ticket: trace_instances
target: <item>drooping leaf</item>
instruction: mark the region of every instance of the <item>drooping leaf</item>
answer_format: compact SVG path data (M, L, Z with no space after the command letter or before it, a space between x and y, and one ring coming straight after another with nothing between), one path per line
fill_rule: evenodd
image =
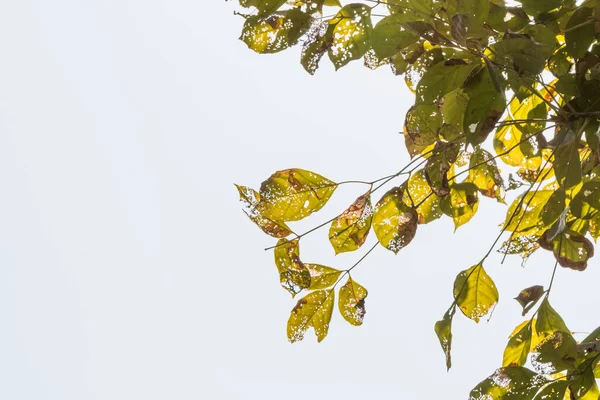
M311 276L310 272L300 260L299 255L299 245L297 239L291 241L284 239L280 239L275 247L274 252L275 263L279 272L281 285L289 292L294 296L304 289L310 288L311 283Z
M336 70L344 66L353 60L359 59L369 50L372 33L371 15L371 9L366 5L358 3L352 3L341 8L335 16L330 20L328 30L326 36L331 44L328 50L330 59L335 66Z
M562 232L558 235L548 244L547 233L541 240L542 247L552 250L559 264L563 267L579 271L584 271L587 267L589 259L594 256L594 247L590 240L578 233L571 230Z
M561 331L555 331L547 337L535 347L534 352L537 353L532 356L532 363L537 370L544 373L553 373L567 369L573 368L577 354L577 343L570 333Z
M593 23L593 17L594 9L587 7L578 7L571 16L565 28L565 34L566 50L569 55L576 59L582 58L594 40L595 30Z
M436 322L434 329L445 355L447 371L451 368L451 357L452 335L452 320L454 315L455 309L453 306L451 309L447 311L441 320Z
M481 264L478 264L458 274L454 283L454 295L457 304L465 316L477 322L493 308L498 301L499 297L498 291L492 279L486 272Z
M502 365L503 367L514 366L523 366L527 360L527 357L531 349L532 337L532 321L530 320L515 329L516 332L510 337L504 352Z
M291 312L287 326L287 335L290 342L294 342L302 340L307 329L311 327L314 329L318 342L320 342L327 336L330 322L333 310L335 294L333 290L319 290L310 293L298 301L296 305Z
M506 215L505 226L507 231L520 235L529 235L534 234L545 228L550 228L543 221L542 215L544 207L554 192L550 190L538 190L538 191L519 196L513 202L509 208Z
M582 188L572 200L570 204L571 213L578 218L587 219L591 219L600 213L600 182L595 180L593 181L589 181L583 184Z
M367 290L349 277L347 283L340 288L338 306L342 317L351 324L357 326L362 325L366 313L365 300L368 294Z
M431 193L430 186L427 181L424 170L419 170L411 175L406 184L402 188L404 195L404 202L407 206L418 205L416 209L419 224L426 224L440 218L443 213L440 208L440 200L438 196Z
M337 184L315 173L300 169L289 169L275 172L272 176L261 184L260 193L260 199L257 208L263 216L278 221L295 221L300 220L321 209L327 202L337 187Z
M552 307L549 302L547 296L542 302L538 310L538 315L535 326L535 329L539 337L543 340L557 331L570 332L570 331L566 326L562 318Z
M370 191L356 199L354 203L332 222L329 232L329 240L333 247L336 254L358 250L366 240L371 226L373 211L370 198Z
M474 184L467 182L463 182L461 183L456 183L451 185L449 195L443 198L441 202L441 210L447 215L453 218L454 224L456 229L469 221L474 216L478 209L478 188Z
M522 290L519 294L515 299L522 306L523 310L523 316L532 308L543 295L545 292L543 286L539 285L535 285Z
M491 154L481 148L477 148L471 155L469 165L469 174L466 181L475 184L483 195L487 197L495 198L500 202L504 202L505 191L504 188L504 182L496 163Z
M303 45L301 55L301 64L303 67L309 74L314 75L319 66L320 60L327 51L331 43L330 42L325 35L326 35L328 24L324 21L319 23L313 23L307 34L307 37Z
M528 369L523 367L504 367L495 371L493 375L483 381L472 390L470 396L469 400L522 400L531 399L540 388L547 382L543 376L539 375Z
M247 18L240 38L251 49L258 53L276 53L296 44L300 38L309 29L311 22L311 16L297 9L292 9L263 17L259 16L251 16Z
M258 11L259 16L266 15L270 14L278 10L287 0L240 0L240 5L247 8L250 7L255 7Z
M308 270L310 274L311 278L310 285L308 290L312 290L325 289L330 287L334 285L338 280L342 272L342 271L329 267L317 264L304 264Z
M292 232L288 226L285 223L274 221L263 216L261 214L257 209L257 204L259 203L260 197L259 193L251 188L239 185L235 185L238 190L240 196L240 200L245 205L243 210L252 222L253 222L267 234L276 238L283 238L289 236Z
M403 201L403 193L400 187L395 187L388 191L377 204L373 216L373 228L380 244L395 253L410 243L414 237L416 233L418 221L418 214L414 209L406 205Z

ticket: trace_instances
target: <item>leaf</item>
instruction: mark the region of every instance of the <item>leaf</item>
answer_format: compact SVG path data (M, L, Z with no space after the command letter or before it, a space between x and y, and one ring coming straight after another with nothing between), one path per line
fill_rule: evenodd
M526 321L525 325L521 325L521 328L517 327L518 331L511 336L504 352L502 365L503 367L514 366L522 366L526 363L528 355L531 349L532 335L532 321Z
M300 220L321 209L327 202L337 187L337 184L315 173L300 169L289 169L275 172L271 177L262 183L260 190L260 201L257 208L265 217L278 221L295 221Z
M247 8L251 6L257 8L259 16L267 15L272 13L279 9L287 0L240 0L240 5Z
M349 277L347 283L340 288L338 305L342 317L351 324L357 326L362 325L366 313L365 304L365 299L368 294L367 290Z
M524 367L504 367L495 371L493 375L483 381L474 388L470 394L470 400L522 400L531 399L543 384L547 382L543 377Z
M570 203L570 210L573 215L579 218L586 219L590 219L598 215L600 211L600 181L589 181L584 183L580 190Z
M482 317L488 314L489 310L495 306L499 298L498 291L493 281L485 271L482 264L478 264L458 274L454 283L454 295L457 304L465 316L477 322Z
M535 397L534 400L564 400L566 391L568 387L568 382L559 380L550 383L543 388Z
M510 232L514 232L519 235L532 235L549 226L544 223L542 218L544 207L555 191L549 190L539 190L533 193L531 192L521 195L515 199L507 211L505 223L505 229Z
M579 141L574 139L571 143L560 146L555 149L553 162L553 166L557 182L565 189L569 189L581 182L582 176L582 171L578 147Z
M535 40L533 35L505 35L504 39L494 43L491 47L490 59L495 62L508 67L512 69L514 64L517 73L532 76L539 74L544 70L547 58L553 53L554 48L545 43Z
M329 267L317 264L305 264L305 266L308 270L310 274L311 278L310 285L308 289L309 290L325 289L330 287L334 285L338 280L342 272L342 271Z
M395 187L388 191L380 200L376 206L373 217L373 228L380 244L386 248L396 253L411 242L416 233L418 221L418 215L416 211L408 206L402 201L403 195L401 188Z
M402 188L404 195L403 199L406 206L419 205L416 209L418 216L418 224L426 224L440 218L443 214L440 208L440 200L438 196L432 194L431 191L430 186L425 176L425 170L419 170L411 175L406 183Z
M289 236L292 232L288 226L284 223L271 220L262 216L256 207L260 199L260 194L251 188L239 185L235 185L238 190L240 196L240 200L244 205L244 212L252 222L253 222L267 234L276 238L283 238Z
M532 363L537 370L548 374L573 368L577 354L577 343L570 333L561 331L555 331L535 347L534 351L535 353L532 358Z
M566 326L562 318L551 306L546 296L542 302L538 310L538 315L535 326L535 329L539 337L543 340L557 331L570 332L570 331Z
M240 39L251 49L258 53L276 53L296 44L301 36L309 29L311 22L311 16L297 9L292 9L264 17L256 16L251 16L246 19Z
M371 226L373 211L370 198L370 191L356 199L354 203L332 222L329 232L329 239L333 247L336 254L358 250L364 243L368 235Z
M466 181L475 184L484 196L494 198L503 203L505 194L504 183L496 163L491 154L479 147L471 154L469 165L469 174Z
M543 286L539 285L535 285L522 290L519 294L515 299L522 306L523 310L523 316L531 309L543 295L545 292Z
M594 400L598 399L600 395L593 370L593 363L588 361L583 363L577 368L581 370L575 378L571 380L569 388L572 395L574 395L576 399L585 400Z
M304 42L301 54L301 64L306 71L312 76L318 68L321 58L327 51L330 45L330 44L325 35L327 31L328 24L325 21L320 23L314 23L311 27L307 35L307 38Z
M326 36L331 43L329 50L329 57L334 65L336 70L344 66L353 60L359 59L370 49L370 39L372 32L372 27L370 15L371 11L369 7L363 4L355 3L347 5L340 9L336 15L330 20L328 30Z
M310 272L303 263L299 260L299 244L298 240L289 241L285 239L280 239L277 244L274 250L275 263L279 272L281 285L289 292L294 296L304 289L310 288L311 283L311 277Z
M310 293L298 301L296 305L291 312L287 326L287 334L289 341L293 343L302 340L307 329L313 327L319 343L327 336L327 335L332 314L335 294L333 290L319 290Z
M569 231L563 232L552 241L552 249L559 264L563 267L579 271L583 271L587 268L587 264L590 258L594 257L594 247L590 240L579 234L570 230Z
M455 308L453 307L446 312L442 320L436 322L434 329L445 355L446 361L446 366L448 371L451 367L451 355L452 335L451 326Z
M438 140L438 132L442 125L442 120L440 111L438 106L434 105L423 105L412 106L408 111L406 115L404 127L405 144L411 157L416 155L421 154Z
M416 20L425 19L436 14L440 6L437 1L431 0L388 0L384 1L388 4L388 8L391 14L400 13L404 13Z
M436 64L428 69L422 77L417 85L416 104L432 104L440 99L447 94L457 89L461 88L466 79L477 71L481 69L481 64L469 63L463 60L454 60L450 59Z
M588 7L578 7L571 16L565 28L565 40L567 53L573 58L578 59L583 57L594 40L595 30L593 23L585 23L592 19L593 19L593 9Z
M384 18L377 24L373 30L372 39L372 48L379 59L390 57L414 43L419 39L418 35L405 29L402 24L408 20L404 14L394 14Z
M541 213L542 221L545 226L550 226L556 222L564 212L566 205L566 194L564 188L563 190L559 189L552 194L544 206Z
M561 6L562 6L564 0L519 0L525 12L534 16L540 14L550 11Z
M461 89L456 89L444 95L442 101L442 113L445 124L451 125L461 132L463 131L464 119L467 106L469 102L469 96Z
M464 182L450 185L450 191L449 195L441 200L441 210L447 215L453 218L454 224L456 229L469 221L474 216L478 209L478 204L479 200L477 195L478 191L477 186L468 182Z

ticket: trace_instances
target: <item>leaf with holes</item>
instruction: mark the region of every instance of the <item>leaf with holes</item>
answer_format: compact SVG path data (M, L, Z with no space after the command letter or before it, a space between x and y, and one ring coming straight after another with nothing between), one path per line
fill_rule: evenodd
M380 244L386 248L396 253L411 242L416 233L418 222L418 215L416 211L408 206L403 201L403 193L400 187L395 187L388 191L377 204L373 216L373 228Z
M340 288L339 294L338 307L343 318L351 324L357 326L362 325L366 313L365 300L368 294L367 290L349 277L347 283Z
M457 304L465 316L477 322L491 310L498 302L499 296L496 286L491 278L484 269L482 264L478 264L458 274L454 283L454 295Z
M356 199L354 203L332 222L329 232L329 240L333 247L336 254L358 250L363 245L366 240L371 227L373 210L371 204L370 195L370 191Z
M298 301L296 305L291 312L287 326L287 335L290 342L294 342L302 340L307 329L313 327L319 343L327 336L330 322L333 310L335 293L333 290L319 290L310 293Z

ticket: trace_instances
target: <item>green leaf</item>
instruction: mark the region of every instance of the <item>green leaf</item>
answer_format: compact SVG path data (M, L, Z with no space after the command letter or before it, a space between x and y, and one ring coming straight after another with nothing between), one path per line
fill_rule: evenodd
M581 182L582 176L582 171L578 147L579 141L574 139L571 143L560 146L555 150L553 162L553 166L557 182L565 189L569 189Z
M469 63L461 59L450 59L443 62L438 63L428 69L419 82L417 86L416 104L431 104L441 99L444 95L462 87L463 84L467 78L476 72L481 69L481 64Z
M532 335L532 321L530 320L515 333L510 338L504 352L502 365L503 367L514 366L522 366L526 363L528 355L531 349Z
M253 222L267 234L276 238L283 238L289 236L292 232L288 226L284 223L271 220L262 216L256 207L260 199L260 194L251 188L239 185L235 185L238 190L240 196L240 200L244 206L243 210L250 220Z
M331 43L329 50L329 57L337 70L353 60L359 59L369 50L372 31L371 17L370 19L371 9L367 5L356 3L345 5L330 21L328 30L326 36Z
M528 35L510 35L491 45L491 50L490 59L497 63L508 67L512 70L513 63L517 69L516 72L531 76L539 74L544 70L547 58L551 55L554 49L543 43L538 42L532 37Z
M594 374L593 367L593 363L589 361L586 361L579 366L580 371L576 377L572 380L571 380L569 388L572 395L574 395L576 399L585 400L597 400L600 395Z
M535 329L538 335L542 340L553 334L553 333L558 331L567 332L571 332L566 326L562 318L551 306L546 296L542 302L538 310L538 316L536 322Z
M404 127L405 144L411 157L423 153L438 140L438 132L442 125L442 120L440 111L438 106L421 104L410 108L406 115Z
M543 286L539 285L535 285L522 290L519 294L515 299L522 306L523 310L523 316L531 309L543 295L545 292Z
M446 312L442 320L436 322L434 329L445 355L446 361L446 366L448 371L451 367L451 355L452 335L451 326L455 308L451 306L451 309Z
M570 206L571 213L578 218L586 219L590 219L598 215L600 211L600 181L589 181L584 183L581 189L571 201Z
M563 47L558 50L549 58L548 63L548 68L552 73L552 74L558 78L560 78L566 75L570 72L573 65L571 60L568 55L566 48L567 47Z
M416 233L418 221L418 215L416 211L405 204L402 199L403 195L401 188L395 187L388 191L377 204L373 216L373 228L380 244L386 248L396 253L411 242Z
M463 182L450 185L450 191L448 196L444 197L441 201L441 210L447 215L453 218L454 224L456 229L469 221L474 216L478 209L478 188L474 184L467 182Z
M357 326L362 325L366 313L365 304L365 299L368 294L367 290L349 277L347 283L340 288L338 306L342 317L351 324Z
M284 4L285 4L286 0L240 0L240 5L247 8L250 7L255 7L258 11L258 16L266 15L270 14L276 11Z
M566 193L564 189L563 190L559 189L552 194L545 205L543 207L541 214L543 222L545 226L550 226L556 222L564 211L566 206Z
M276 53L296 44L301 36L307 32L312 20L309 14L304 13L297 9L292 9L264 17L256 16L251 16L246 19L240 39L251 49L258 53Z
M485 271L482 264L478 264L458 274L454 283L454 295L457 304L465 316L477 322L493 308L499 299L498 291L493 281Z
M444 123L456 127L461 133L463 129L465 113L469 102L469 96L464 93L462 89L456 89L443 96L442 105L442 112Z
M271 177L262 183L260 190L260 201L257 208L263 216L278 221L293 221L300 220L321 209L327 202L337 187L337 184L315 173L300 169L289 169L275 172Z
M543 377L524 367L506 367L496 370L494 374L483 381L472 390L470 394L470 400L524 400L531 399L543 384L547 382Z
M590 258L594 257L594 247L590 240L586 238L582 235L571 230L569 230L562 233L552 240L550 247L559 264L563 267L579 271L583 271L587 268L587 264ZM548 248L547 244L543 247ZM546 238L543 239L547 242Z
M553 373L573 368L577 354L577 343L570 333L561 331L556 331L545 338L542 342L538 344L534 350L535 353L532 357L532 362L539 371L544 371L544 373Z
M338 280L342 272L342 271L329 267L317 264L305 264L305 265L309 272L311 277L310 285L308 289L309 290L325 289L330 287L334 285Z
M274 250L275 263L279 272L281 285L289 292L294 296L304 289L310 288L311 283L311 276L310 272L303 263L299 260L299 243L297 239L290 241L281 238L278 242Z
M564 0L518 0L521 4L526 13L534 16L540 14L545 13L561 6Z
M551 383L547 385L535 396L534 400L564 400L566 391L569 385L567 381L558 380Z
M416 34L405 29L402 24L408 20L404 14L396 14L385 17L377 24L373 30L372 39L372 47L377 57L381 59L393 56L401 50L406 48L416 42L420 38Z
M354 203L332 222L329 232L329 240L333 247L336 254L357 250L363 245L367 238L371 226L373 211L370 198L371 193L370 191L356 199Z
M587 7L578 7L571 16L565 28L565 33L566 51L573 58L578 59L583 57L594 40L595 32L593 17L594 9Z
M470 29L476 28L486 22L490 7L490 2L487 0L447 0L445 7L450 17L454 17L456 15L460 15L464 17L467 27L472 28Z
M478 147L471 155L469 165L469 173L466 181L475 184L484 196L494 198L503 203L505 194L504 183L499 170L495 161L490 153Z
M322 57L327 51L330 45L322 30L325 30L328 24L322 21L320 24L315 24L313 29L310 30L304 43L301 54L301 64L309 74L314 75L319 66L320 61Z
M419 205L416 209L419 224L426 224L440 218L443 214L440 207L440 199L437 195L433 195L428 182L425 176L425 170L420 170L411 175L405 185L402 186L404 203L408 206Z
M388 4L388 8L391 14L405 14L409 17L415 20L422 20L435 15L441 6L438 1L430 0L384 0L384 2Z
M296 305L291 312L287 326L287 335L290 342L294 342L302 340L308 328L313 327L319 343L327 336L333 309L335 294L333 290L319 290L310 293L298 301Z
M520 195L513 202L507 211L505 223L505 229L510 232L514 232L520 235L529 235L534 234L545 228L550 228L543 221L542 215L545 206L555 191L550 190L538 190L538 191Z

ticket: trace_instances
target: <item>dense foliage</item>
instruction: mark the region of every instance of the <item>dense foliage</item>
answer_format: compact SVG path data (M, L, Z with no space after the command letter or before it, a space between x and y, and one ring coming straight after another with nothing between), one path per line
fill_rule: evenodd
M454 300L435 327L449 369L451 365L452 321L457 311L476 322L490 313L500 296L483 264L504 235L501 253L522 255L524 261L537 250L553 252L557 266L583 272L594 253L594 242L600 235L600 23L600 0L523 0L509 4L503 0L365 0L343 5L336 0L239 0L245 21L240 39L257 53L274 53L302 43L301 64L308 73L315 74L326 53L336 70L360 58L369 69L389 65L395 75L403 75L416 100L405 116L404 135L411 162L394 174L365 184L367 190L335 218L302 234L295 234L287 222L300 220L321 209L342 182L334 182L316 173L300 169L279 170L262 183L260 190L237 186L248 217L266 233L280 240L273 248L281 285L294 296L307 291L291 311L287 329L289 341L300 341L311 326L320 342L326 337L335 303L337 285L344 282L337 292L338 311L351 325L363 324L367 290L352 278L351 272L375 247L368 249L355 265L345 270L301 262L300 241L306 235L328 224L330 243L336 253L358 251L372 230L380 245L396 253L413 241L420 226L446 216L453 220L456 228L469 222L478 209L482 196L504 203L506 190L520 190L520 194L508 208L505 222L487 254L457 276L453 286ZM600 375L600 327L579 343L549 301L554 272L546 289L540 285L524 289L516 299L523 307L523 315L532 314L515 329L506 347L502 367L472 390L471 399L598 399L600 395L596 380ZM383 185L398 179L398 183L373 203L371 198ZM513 173L503 177L497 163Z

